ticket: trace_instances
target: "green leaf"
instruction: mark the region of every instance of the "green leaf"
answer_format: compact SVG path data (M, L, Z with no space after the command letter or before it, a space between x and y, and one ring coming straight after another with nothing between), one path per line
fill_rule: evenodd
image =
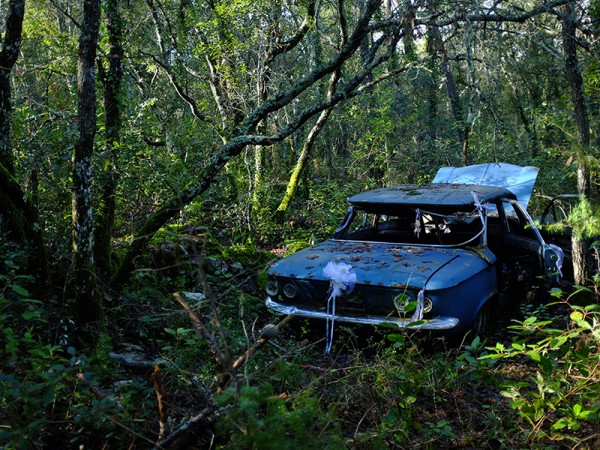
M551 340L551 347L552 349L556 349L562 346L568 339L568 337L566 336L559 336Z
M523 320L523 325L529 325L533 324L537 321L537 317L533 316L528 318L524 321Z
M553 366L552 364L552 360L549 358L545 356L541 355L540 358L540 365L546 373L551 371Z
M583 410L576 416L579 418L585 420L592 420L595 416L596 413L592 410Z
M553 424L551 428L554 430L559 430L564 428L568 426L570 422L571 421L567 418L564 417L560 419L554 424Z
M579 311L574 311L570 314L570 318L574 321L578 321L583 319L583 314Z
M511 389L512 390L502 391L501 390L500 395L514 400L520 396L519 392Z
M38 311L27 311L23 313L22 314L23 319L28 320L41 317L41 313Z
M579 327L585 330L591 330L592 328L591 324L584 320L584 314L579 311L573 311L570 316L570 317L577 325Z
M28 297L31 295L29 291L21 286L19 285L14 284L10 284L9 287L16 293L24 297Z
M395 346L401 346L405 344L405 336L401 334L395 333L396 334L391 334L387 335L387 339L390 341L395 343Z
M561 298L563 293L563 291L559 288L552 288L550 291L550 295L553 297Z

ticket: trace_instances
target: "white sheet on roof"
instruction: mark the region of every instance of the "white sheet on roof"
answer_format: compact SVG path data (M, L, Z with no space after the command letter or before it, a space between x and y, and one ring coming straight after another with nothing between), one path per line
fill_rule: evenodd
M531 166L521 166L504 163L489 163L462 167L444 167L439 169L432 183L447 183L470 184L485 185L503 187L508 189L516 195L518 200L526 208L532 193L539 169Z

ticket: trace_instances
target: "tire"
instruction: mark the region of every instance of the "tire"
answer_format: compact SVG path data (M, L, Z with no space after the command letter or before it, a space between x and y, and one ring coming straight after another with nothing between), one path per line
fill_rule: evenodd
M478 336L483 336L489 327L490 317L490 311L489 302L483 305L478 312L473 321L470 328L470 333L473 337Z

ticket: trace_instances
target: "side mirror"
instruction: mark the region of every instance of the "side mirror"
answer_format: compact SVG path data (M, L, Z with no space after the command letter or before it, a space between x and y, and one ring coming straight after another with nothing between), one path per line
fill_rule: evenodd
M564 254L561 248L555 245L551 244L546 244L543 248L543 258L545 275L547 279L557 282L559 281L562 274L562 266L564 259Z

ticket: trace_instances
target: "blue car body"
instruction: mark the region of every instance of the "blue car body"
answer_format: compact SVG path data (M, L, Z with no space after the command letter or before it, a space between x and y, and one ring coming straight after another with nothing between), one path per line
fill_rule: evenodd
M474 327L479 333L489 319L489 313L515 295L515 289L526 289L531 281L540 275L555 276L559 255L545 243L525 209L509 189L499 186L442 182L428 185L404 185L378 189L358 194L348 199L350 210L333 237L323 242L295 253L275 263L269 271L267 307L281 313L324 320L331 316L328 306L333 284L325 269L329 263L341 264L355 274L356 283L336 299L335 321L376 325L389 324L396 327L430 330L449 335L463 333ZM423 310L419 316L414 316L417 306ZM485 172L494 173L493 168L485 167ZM532 171L525 171L530 178Z

